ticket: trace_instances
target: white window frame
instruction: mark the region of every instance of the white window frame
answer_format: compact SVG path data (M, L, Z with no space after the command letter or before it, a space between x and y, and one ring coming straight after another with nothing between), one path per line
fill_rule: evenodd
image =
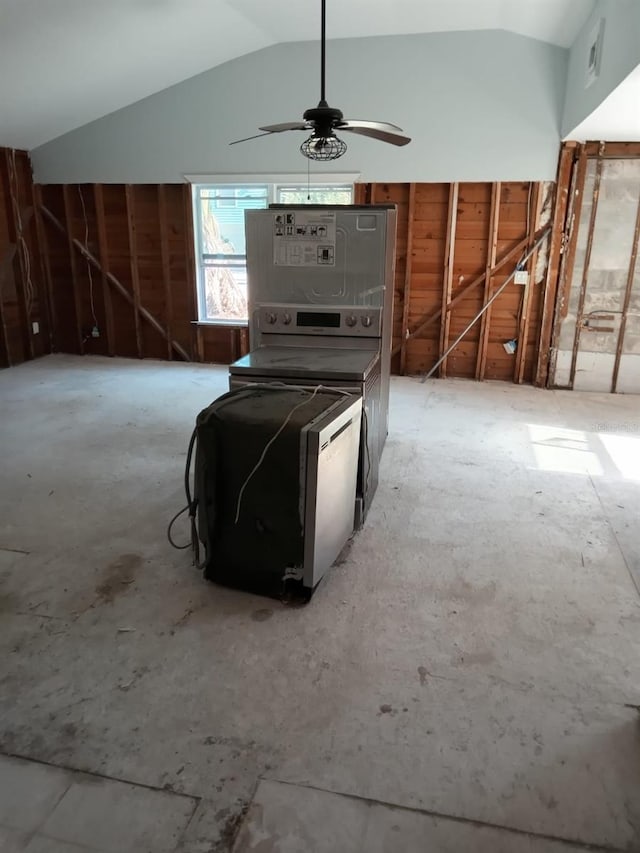
M314 175L312 181L307 174L242 175L184 175L185 179L191 184L194 231L194 249L196 276L198 318L196 322L200 325L229 326L246 326L249 319L206 318L203 252L201 245L202 233L200 199L200 191L204 188L231 185L237 188L244 187L267 188L266 207L277 202L279 189L291 189L305 191L308 186L313 190L324 188L341 188L349 186L352 192L352 204L355 191L354 185L360 174L348 173Z

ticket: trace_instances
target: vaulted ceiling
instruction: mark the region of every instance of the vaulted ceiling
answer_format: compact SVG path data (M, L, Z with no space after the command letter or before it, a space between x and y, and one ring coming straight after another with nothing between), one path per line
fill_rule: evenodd
M0 145L30 149L97 118L229 60L280 42L318 40L320 0L0 0ZM462 30L503 29L568 48L595 6L595 0L327 0L327 34L329 39Z

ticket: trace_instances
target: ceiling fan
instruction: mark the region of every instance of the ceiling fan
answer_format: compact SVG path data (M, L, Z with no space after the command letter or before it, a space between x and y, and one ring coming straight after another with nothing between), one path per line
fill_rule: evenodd
M293 130L311 131L311 135L300 146L301 153L309 159L323 161L335 160L344 154L347 149L346 143L335 135L335 131L350 132L369 137L398 146L407 145L412 139L402 134L402 128L386 122L359 120L345 120L340 110L329 106L325 97L325 57L326 35L326 0L321 0L321 87L320 100L317 107L309 109L304 112L302 121L288 122L261 127L262 133L231 142L231 145L268 135Z

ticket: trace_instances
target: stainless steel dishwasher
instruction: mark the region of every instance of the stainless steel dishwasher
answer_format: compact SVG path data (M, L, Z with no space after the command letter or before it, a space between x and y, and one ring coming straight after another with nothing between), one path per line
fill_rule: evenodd
M250 385L226 393L198 415L197 422L196 484L199 538L205 548L204 574L209 580L280 596L286 584L299 586L309 596L352 535L362 412L362 397L318 388L308 389L268 385Z

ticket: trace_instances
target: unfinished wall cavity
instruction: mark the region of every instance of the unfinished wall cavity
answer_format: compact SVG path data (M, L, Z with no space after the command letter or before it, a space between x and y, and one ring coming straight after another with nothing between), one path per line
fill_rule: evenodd
M578 148L575 162L563 260L560 272L559 294L549 382L553 386L580 390L640 393L640 266L637 261L640 226L640 145L588 144Z
M40 225L34 203L34 191L30 161L27 152L0 148L0 367L12 366L50 352L50 331L47 288L43 270L38 232Z
M513 381L517 383L537 381L540 347L545 345L541 332L545 315L551 229L555 199L554 182L457 182L453 183L357 184L357 200L362 203L394 202L398 207L398 220L392 369L398 373L427 374L463 332L463 336L437 369L437 376ZM464 332L473 319L492 299L502 286L506 285L479 320ZM527 256L518 282L511 278L517 266ZM548 235L529 256L542 233Z
M35 186L39 212L42 221L46 264L52 284L52 308L54 319L54 347L61 352L185 361L230 362L243 355L247 347L246 330L240 327L197 325L194 243L190 185L184 183L147 185L101 184L75 184Z

